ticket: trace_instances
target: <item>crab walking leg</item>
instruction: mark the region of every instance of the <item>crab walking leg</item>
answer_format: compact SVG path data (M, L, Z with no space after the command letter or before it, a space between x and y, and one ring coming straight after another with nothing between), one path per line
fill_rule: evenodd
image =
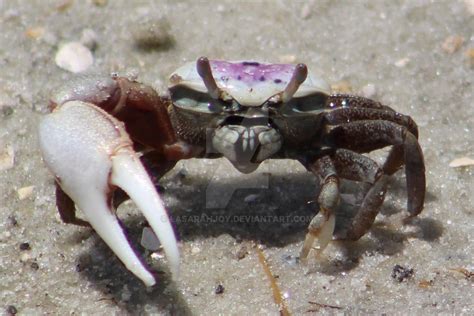
M338 174L340 178L368 183L371 185L364 198L347 232L343 234L336 235L336 239L342 239L357 240L363 236L370 228L374 222L377 215L384 200L387 187L387 177L377 163L370 158L352 151L344 149L337 149L331 157Z
M316 175L320 177L322 184L321 191L318 197L318 201L320 208L320 212L313 218L308 227L308 232L306 235L304 243L300 253L300 259L306 259L313 246L314 242L318 242L317 255L319 255L327 246L332 238L335 226L335 216L334 212L338 205L339 201L339 183L334 166L329 156L323 156L314 163L308 166L308 169Z
M325 117L330 125L345 124L351 122L363 120L382 120L392 122L405 127L418 139L418 128L415 122L410 117L397 112L387 107L368 99L352 96L339 95L328 97L328 103L342 107L329 112ZM383 166L384 173L391 175L397 171L404 163L404 145L394 145L389 154ZM346 102L346 107L341 106L343 101ZM381 108L376 108L377 104Z
M92 104L78 101L71 101L66 103L44 118L40 125L39 132L40 145L44 160L55 176L62 189L84 213L90 224L131 272L141 279L148 286L155 284L154 278L136 255L127 240L111 207L111 197L115 188L114 184L126 191L142 211L154 230L161 240L174 272L178 270L178 251L175 236L161 201L142 164L132 148L132 143L125 130L122 123Z
M369 151L378 148L382 148L388 145L403 146L404 159L407 189L407 208L409 213L409 217L413 217L419 214L423 208L426 189L425 169L423 155L422 151L416 137L406 127L384 120L375 120L373 121L358 121L340 125L329 128L328 134L326 139L334 146L345 148L358 152Z

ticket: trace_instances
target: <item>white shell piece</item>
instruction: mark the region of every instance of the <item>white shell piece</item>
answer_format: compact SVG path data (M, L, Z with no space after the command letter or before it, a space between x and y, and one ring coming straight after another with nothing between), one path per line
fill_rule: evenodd
M232 62L209 60L214 79L219 87L230 95L238 102L242 105L249 106L257 106L261 105L271 97L283 91L292 77L296 65L288 64L269 64L254 62L246 62L244 61ZM196 66L196 62L189 62L176 70L170 77L170 87L182 85L197 91L206 93L207 89L197 71ZM317 92L330 93L330 87L325 80L309 73L306 79L296 92L294 97L303 97Z
M102 110L91 104L78 101L72 101L66 103L44 118L40 124L39 131L40 145L44 160L57 179L61 187L84 213L86 218L91 225L131 272L139 278L148 286L155 285L155 279L143 264L130 246L114 212L110 207L109 195L111 188L110 181L124 189L139 207L162 242L173 272L178 271L179 257L175 236L166 213L153 185L141 163L131 146L131 141L124 129L123 124Z
M57 66L61 68L74 73L78 73L86 71L93 64L94 60L93 56L91 52L87 47L82 44L78 42L70 42L61 46L56 54L55 59Z

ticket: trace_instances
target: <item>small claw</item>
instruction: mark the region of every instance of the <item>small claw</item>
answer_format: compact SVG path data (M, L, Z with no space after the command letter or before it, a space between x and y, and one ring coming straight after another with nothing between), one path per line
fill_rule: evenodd
M173 273L177 273L179 269L179 254L175 235L162 202L138 157L132 148L132 143L121 122L92 104L78 101L70 101L57 108L54 112L44 118L40 125L39 133L40 145L45 163L55 175L58 183L62 189L84 213L90 224L130 271L143 281L148 286L155 285L155 279L139 259L129 244L112 208L111 198L115 186L122 188L132 199L143 213L163 245Z

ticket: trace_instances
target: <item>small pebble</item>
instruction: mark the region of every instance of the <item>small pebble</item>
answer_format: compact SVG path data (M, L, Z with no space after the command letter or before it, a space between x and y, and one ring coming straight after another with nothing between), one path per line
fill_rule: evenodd
M395 62L395 66L399 68L403 68L404 67L410 62L410 59L406 57L404 58L403 58Z
M241 248L237 251L236 256L237 259L240 260L244 259L247 255L249 253L247 248L244 244L244 246L240 247Z
M464 0L464 3L467 10L468 13L469 11L469 14L474 15L474 0Z
M63 69L74 73L78 73L83 72L93 65L94 59L90 50L80 42L70 42L62 45L59 49L55 57L55 61L57 66Z
M144 227L142 231L142 235L140 243L144 248L149 250L152 251L157 251L161 246L161 244L159 240L150 227Z
M191 250L192 255L193 254L197 254L201 252L201 249L199 247L195 246L193 246Z
M165 257L164 254L157 252L155 252L151 254L150 257L154 260L161 260Z
M27 29L25 33L27 37L31 38L32 39L37 39L43 36L45 32L45 31L44 27L35 27Z
M149 20L145 20L140 23L136 24L132 26L132 35L138 48L146 50L162 50L170 47L173 43L174 39L171 33L171 28L170 24L166 18L160 18L162 19Z
M8 117L12 115L14 111L12 106L4 105L0 105L1 114L4 118Z
M32 262L30 265L30 267L34 270L38 270L39 268L39 264L36 262Z
M18 313L17 308L13 305L8 305L6 309L7 315L16 315Z
M291 266L296 266L300 261L299 257L290 255L283 255L282 258L283 261L287 264Z
M395 265L392 271L391 277L399 282L402 282L407 279L411 278L414 274L414 270L410 268L404 267L399 265Z
M218 284L215 289L215 293L216 295L223 294L225 289L223 285L222 284Z
M13 215L9 215L7 219L8 219L10 226L17 226L18 224L18 222L15 216Z
M474 159L467 157L461 157L453 160L449 163L449 167L456 168L470 166L474 165Z
M419 287L424 289L428 288L432 286L434 282L431 280L421 280L418 284Z
M24 187L17 190L19 200L23 200L29 197L33 194L34 188L34 186L26 186L28 187Z
M458 35L453 35L448 37L447 37L443 43L442 44L442 49L449 54L452 54L459 50L459 49L463 44L465 40L464 38Z
M15 158L13 147L10 145L5 146L7 147L1 148L3 147L1 141L0 142L0 171L8 170L14 166L14 156Z
M30 256L29 252L23 252L20 256L20 262L24 263L29 261L31 258L31 254Z
M20 249L20 250L24 251L27 250L31 250L31 247L29 243L28 242L24 242L22 243L21 243L19 247Z

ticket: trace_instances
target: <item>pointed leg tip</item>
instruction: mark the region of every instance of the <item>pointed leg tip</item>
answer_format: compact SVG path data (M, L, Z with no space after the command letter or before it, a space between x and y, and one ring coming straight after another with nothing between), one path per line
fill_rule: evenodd
M311 251L312 247L313 244L316 238L315 234L308 232L306 235L304 243L300 251L299 258L304 262L306 262L310 251Z
M407 204L407 210L409 214L407 218L411 218L415 217L421 213L424 207L424 203L419 201L411 201L409 200Z
M402 224L405 225L410 225L414 223L417 216L418 215L409 214L409 215L402 219Z
M304 243L300 252L300 259L306 260L311 250L315 250L316 259L318 258L328 245L332 238L335 226L335 217L332 213L326 218L321 218L317 216L314 218L309 227L309 231L306 235ZM317 248L312 246L316 242L317 244Z

